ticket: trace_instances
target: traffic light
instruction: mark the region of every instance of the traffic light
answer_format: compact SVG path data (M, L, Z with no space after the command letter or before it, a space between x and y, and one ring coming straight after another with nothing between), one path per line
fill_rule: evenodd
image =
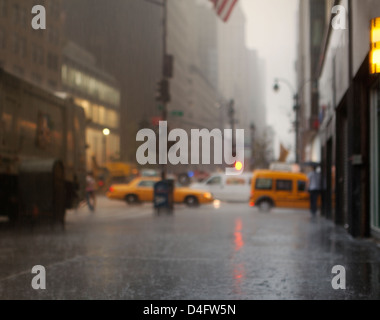
M158 82L157 86L156 99L157 101L165 103L169 102L171 98L170 95L170 90L169 81L170 80L164 79L159 82Z
M172 78L173 77L174 65L174 59L173 55L166 55L164 60L163 73L164 77L168 78Z
M235 162L235 169L239 171L241 171L243 168L243 163L239 161Z

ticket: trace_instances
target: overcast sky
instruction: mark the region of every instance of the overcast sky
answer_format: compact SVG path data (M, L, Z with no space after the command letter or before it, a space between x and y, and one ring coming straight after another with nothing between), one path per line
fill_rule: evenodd
M294 147L294 131L290 132L294 120L293 103L293 94L286 84L281 83L281 89L277 94L273 90L274 78L284 78L290 82L294 91L296 87L296 75L295 70L297 35L297 12L299 0L240 0L243 9L247 19L247 46L258 50L259 54L266 62L266 83L267 119L268 125L272 126L276 133L275 150L275 155L278 156L280 141L286 146ZM294 149L287 160L294 160Z

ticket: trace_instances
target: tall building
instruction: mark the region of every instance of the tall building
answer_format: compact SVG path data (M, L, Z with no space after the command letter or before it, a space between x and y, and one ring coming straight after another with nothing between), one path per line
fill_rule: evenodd
M61 75L62 45L63 31L62 4L61 0L39 2L35 0L0 0L0 66L9 72L24 79L51 91L55 91L60 87ZM46 29L33 29L31 23L34 16L32 12L33 5L43 4L46 10L46 16L47 22Z
M323 42L323 35L326 17L326 5L325 1L315 0L309 0L305 1L301 1L299 5L298 36L298 41L297 56L298 54L296 73L297 71L297 92L299 99L299 127L297 139L298 141L298 148L297 152L301 162L308 161L319 162L321 157L321 147L318 133L319 125L318 86L318 77L317 73L320 60L321 49Z
M208 1L196 0L197 6L196 4L194 15L194 23L192 27L197 37L196 47L199 66L208 81L214 88L218 88L218 56L219 58L218 49L218 20L212 7L212 3Z
M245 46L245 29L244 16L240 8L236 10L227 24L222 23L215 13L209 1L167 0L167 53L174 57L174 74L170 81L171 100L168 104L168 115L169 127L183 128L187 130L194 128L228 128L229 122L226 103L231 99L235 99L239 126L248 132L252 121L257 123L258 128L265 121L264 112L251 112L256 108L253 104L257 102L253 96L254 90L250 83L253 79L254 57ZM148 1L114 0L112 6L106 0L62 0L66 13L66 34L72 39L94 54L101 68L114 75L120 85L121 99L120 117L121 121L121 153L124 160L135 161L135 154L138 145L135 140L137 130L146 127L155 127L154 123L161 117L161 105L154 99L158 81L162 78L163 8ZM251 142L247 134L247 145Z
M137 131L148 124L151 125L152 119L160 115L159 105L155 100L156 86L161 77L162 71L162 8L148 1L140 0L136 1L130 0L105 0L62 0L66 15L65 32L68 38L78 43L94 55L100 68L113 75L119 84L121 95L120 120L121 156L123 160L136 161L136 151L137 147L136 136Z
M180 0L168 0L168 19L167 50L174 58L174 77L170 79L171 95L171 100L168 105L169 115L168 119L169 127L185 129L190 136L191 129L209 129L224 128L221 104L223 100L217 88L217 30L216 26L217 18L207 2ZM211 171L215 170L217 166L210 165L206 166L190 165L180 168L172 167L171 170L202 170Z
M216 83L217 66L216 45L217 36L216 29L216 18L212 11L206 6L199 4L195 1L177 0L168 0L168 33L167 37L168 49L168 53L174 56L174 77L170 80L171 88L171 101L168 106L169 111L169 121L176 124L179 127L188 129L195 128L220 128L219 103L221 99L217 90ZM183 111L183 118L170 117L171 112L179 111Z
M266 69L266 61L259 56L259 52L256 50L248 50L248 61L247 68L249 71L249 81L248 79L249 87L248 92L249 106L248 113L249 117L249 121L254 124L256 129L256 133L259 137L264 135L266 131L267 127L266 116L267 116L266 107L266 101L264 92L266 91L265 85L266 81L265 77Z
M86 160L87 168L90 169L94 166L93 160L98 165L102 165L106 162L120 159L120 101L121 96L119 87L114 77L97 67L95 57L75 43L68 40L63 49L62 78L62 90L67 93L73 98L75 103L83 107L87 118L86 135L86 142L88 147L86 151Z
M379 156L380 152L379 141L380 124L379 113L380 98L379 87L379 73L371 74L370 59L372 55L371 48L371 20L380 16L380 2L369 0L362 1L344 0L339 2L339 7L334 7L338 3L333 1L325 1L324 38L318 66L319 110L320 127L319 132L321 143L323 204L322 209L322 214L336 223L345 227L350 234L355 237L380 236L380 183Z
M245 42L246 36L246 20L240 4L238 3L227 23L218 20L218 91L228 100L232 99L235 103L236 115L236 127L245 130L246 159L246 163L251 163L251 158L255 156L252 147L253 141L252 136L250 133L252 124L256 128L255 132L256 140L264 136L266 127L266 109L263 86L265 75L265 64L259 57L257 52L248 49Z

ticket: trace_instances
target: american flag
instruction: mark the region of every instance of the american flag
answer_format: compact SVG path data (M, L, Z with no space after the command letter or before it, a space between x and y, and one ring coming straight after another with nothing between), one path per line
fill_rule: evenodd
M209 0L213 3L214 7L215 10L219 17L225 22L227 22L232 12L234 7L238 1L239 0Z

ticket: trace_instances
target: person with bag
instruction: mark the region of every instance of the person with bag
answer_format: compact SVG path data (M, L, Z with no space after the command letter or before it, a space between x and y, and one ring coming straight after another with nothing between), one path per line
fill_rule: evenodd
M310 210L312 217L315 217L317 213L318 207L318 198L320 193L321 185L321 179L320 174L321 173L317 172L317 167L313 165L312 171L308 173L308 189L310 196Z
M89 172L86 178L86 198L87 204L90 210L91 211L95 211L96 203L96 197L95 193L96 189L96 182L93 176L92 172Z

